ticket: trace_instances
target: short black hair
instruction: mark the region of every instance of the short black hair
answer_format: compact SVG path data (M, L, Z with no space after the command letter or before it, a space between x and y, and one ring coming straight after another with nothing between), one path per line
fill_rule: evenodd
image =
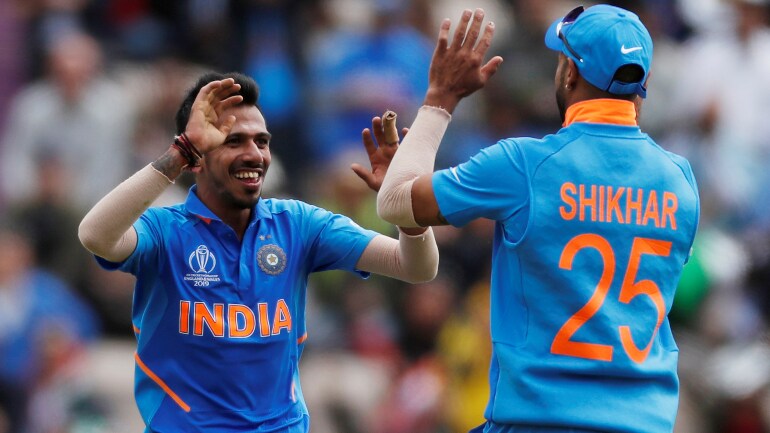
M175 117L176 129L177 134L181 134L185 131L191 112L191 108L198 94L202 87L211 82L221 80L228 78L233 78L241 87L238 94L242 96L244 100L239 105L252 105L257 107L261 111L258 101L259 97L259 87L253 78L239 72L220 73L216 72L208 72L200 77L192 88L188 91L177 112Z

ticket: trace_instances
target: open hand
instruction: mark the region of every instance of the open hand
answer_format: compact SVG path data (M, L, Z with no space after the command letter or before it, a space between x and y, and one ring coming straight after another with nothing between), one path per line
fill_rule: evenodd
M383 122L383 118L375 116L372 120L372 126L371 130L367 128L362 131L362 140L370 161L371 171L356 163L351 165L351 169L373 190L377 192L380 188L390 163L398 148L399 143L397 127L394 118L392 122ZM402 133L404 136L408 132L408 128L403 128ZM383 117L389 116L387 111Z
M213 81L201 88L192 106L185 132L188 138L199 152L204 155L223 144L235 122L235 116L231 115L224 117L223 113L226 109L238 104L244 99L236 93L240 90L240 86L231 77L223 80Z
M495 31L494 23L490 22L484 27L483 36L481 30L484 13L483 9L477 9L473 12L464 10L450 46L448 40L451 23L448 18L441 23L438 39L429 70L429 86L425 100L425 105L437 106L445 109L451 113L462 98L471 94L485 85L490 77L495 73L503 60L501 56L495 56L484 65L483 61L491 42Z

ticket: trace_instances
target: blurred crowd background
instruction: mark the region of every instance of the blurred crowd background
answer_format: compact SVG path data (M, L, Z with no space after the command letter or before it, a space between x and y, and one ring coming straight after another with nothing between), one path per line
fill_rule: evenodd
M130 318L133 276L102 271L77 241L77 225L87 209L119 182L164 152L173 138L173 116L184 91L202 71L242 70L261 84L261 104L271 132L274 161L267 175L266 196L295 197L352 217L362 225L395 236L394 228L377 219L373 194L348 168L352 162L366 162L359 132L386 109L397 110L402 127L411 123L427 86L427 71L440 19L457 20L463 8L483 7L498 29L492 51L506 60L487 88L460 104L438 155L437 168L450 167L505 136L542 136L560 128L552 87L557 55L543 47L543 33L551 21L577 6L573 0L0 0L0 433L55 433L138 432L143 428L132 399L134 343ZM639 13L654 37L655 51L650 89L641 124L663 147L686 156L693 165L702 198L701 226L670 317L679 346L682 396L676 433L770 433L770 338L770 119L770 0L631 0L609 2ZM461 229L437 228L441 254L440 275L433 283L410 286L375 276L365 281L343 273L320 274L311 280L308 297L309 338L301 368L314 433L460 433L480 423L487 396L489 280L492 222L479 220ZM182 201L192 180L184 177L161 199L162 205Z

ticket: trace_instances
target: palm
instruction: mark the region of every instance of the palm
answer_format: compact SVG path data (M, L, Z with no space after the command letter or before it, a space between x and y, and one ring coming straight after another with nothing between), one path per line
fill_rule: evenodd
M481 28L484 15L483 10L477 9L474 13L469 10L465 10L456 29L451 45L449 41L450 20L445 20L440 28L438 41L432 58L429 73L429 87L424 104L442 107L451 113L460 100L485 86L490 77L496 72L502 61L502 57L496 56L485 63L483 61L494 35L494 23L488 23L482 32Z
M353 164L352 169L372 190L379 191L390 164L398 148L398 135L396 129L395 122L388 127L390 130L386 132L383 126L382 118L376 116L372 121L372 130L365 129L362 134L362 138L370 163L371 169L368 170L358 164ZM395 137L395 141L386 140L386 136ZM404 128L402 132L405 135L408 129Z
M225 118L221 115L226 109L240 103L243 98L236 93L240 90L240 85L235 83L233 79L229 78L221 81L214 81L204 86L198 94L192 106L190 115L185 132L198 151L204 155L223 144L232 127L235 120L232 116Z

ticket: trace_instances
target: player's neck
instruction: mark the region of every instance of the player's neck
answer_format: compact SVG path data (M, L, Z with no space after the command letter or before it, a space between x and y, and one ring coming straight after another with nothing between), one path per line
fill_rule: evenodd
M199 183L197 191L198 196L202 203L225 224L234 230L239 240L241 241L251 218L252 208L247 208L235 206L231 203L225 202L221 196L217 194L207 194L208 189L204 188L203 189Z
M635 104L630 101L615 99L602 99L591 99L580 101L569 106L566 111L564 125L565 127L577 122L610 124L630 126L637 126L637 116Z
M236 211L231 209L222 214L218 213L216 214L221 217L222 222L226 224L233 229L237 236L240 242L243 238L244 234L249 223L252 210L250 209L241 209Z

